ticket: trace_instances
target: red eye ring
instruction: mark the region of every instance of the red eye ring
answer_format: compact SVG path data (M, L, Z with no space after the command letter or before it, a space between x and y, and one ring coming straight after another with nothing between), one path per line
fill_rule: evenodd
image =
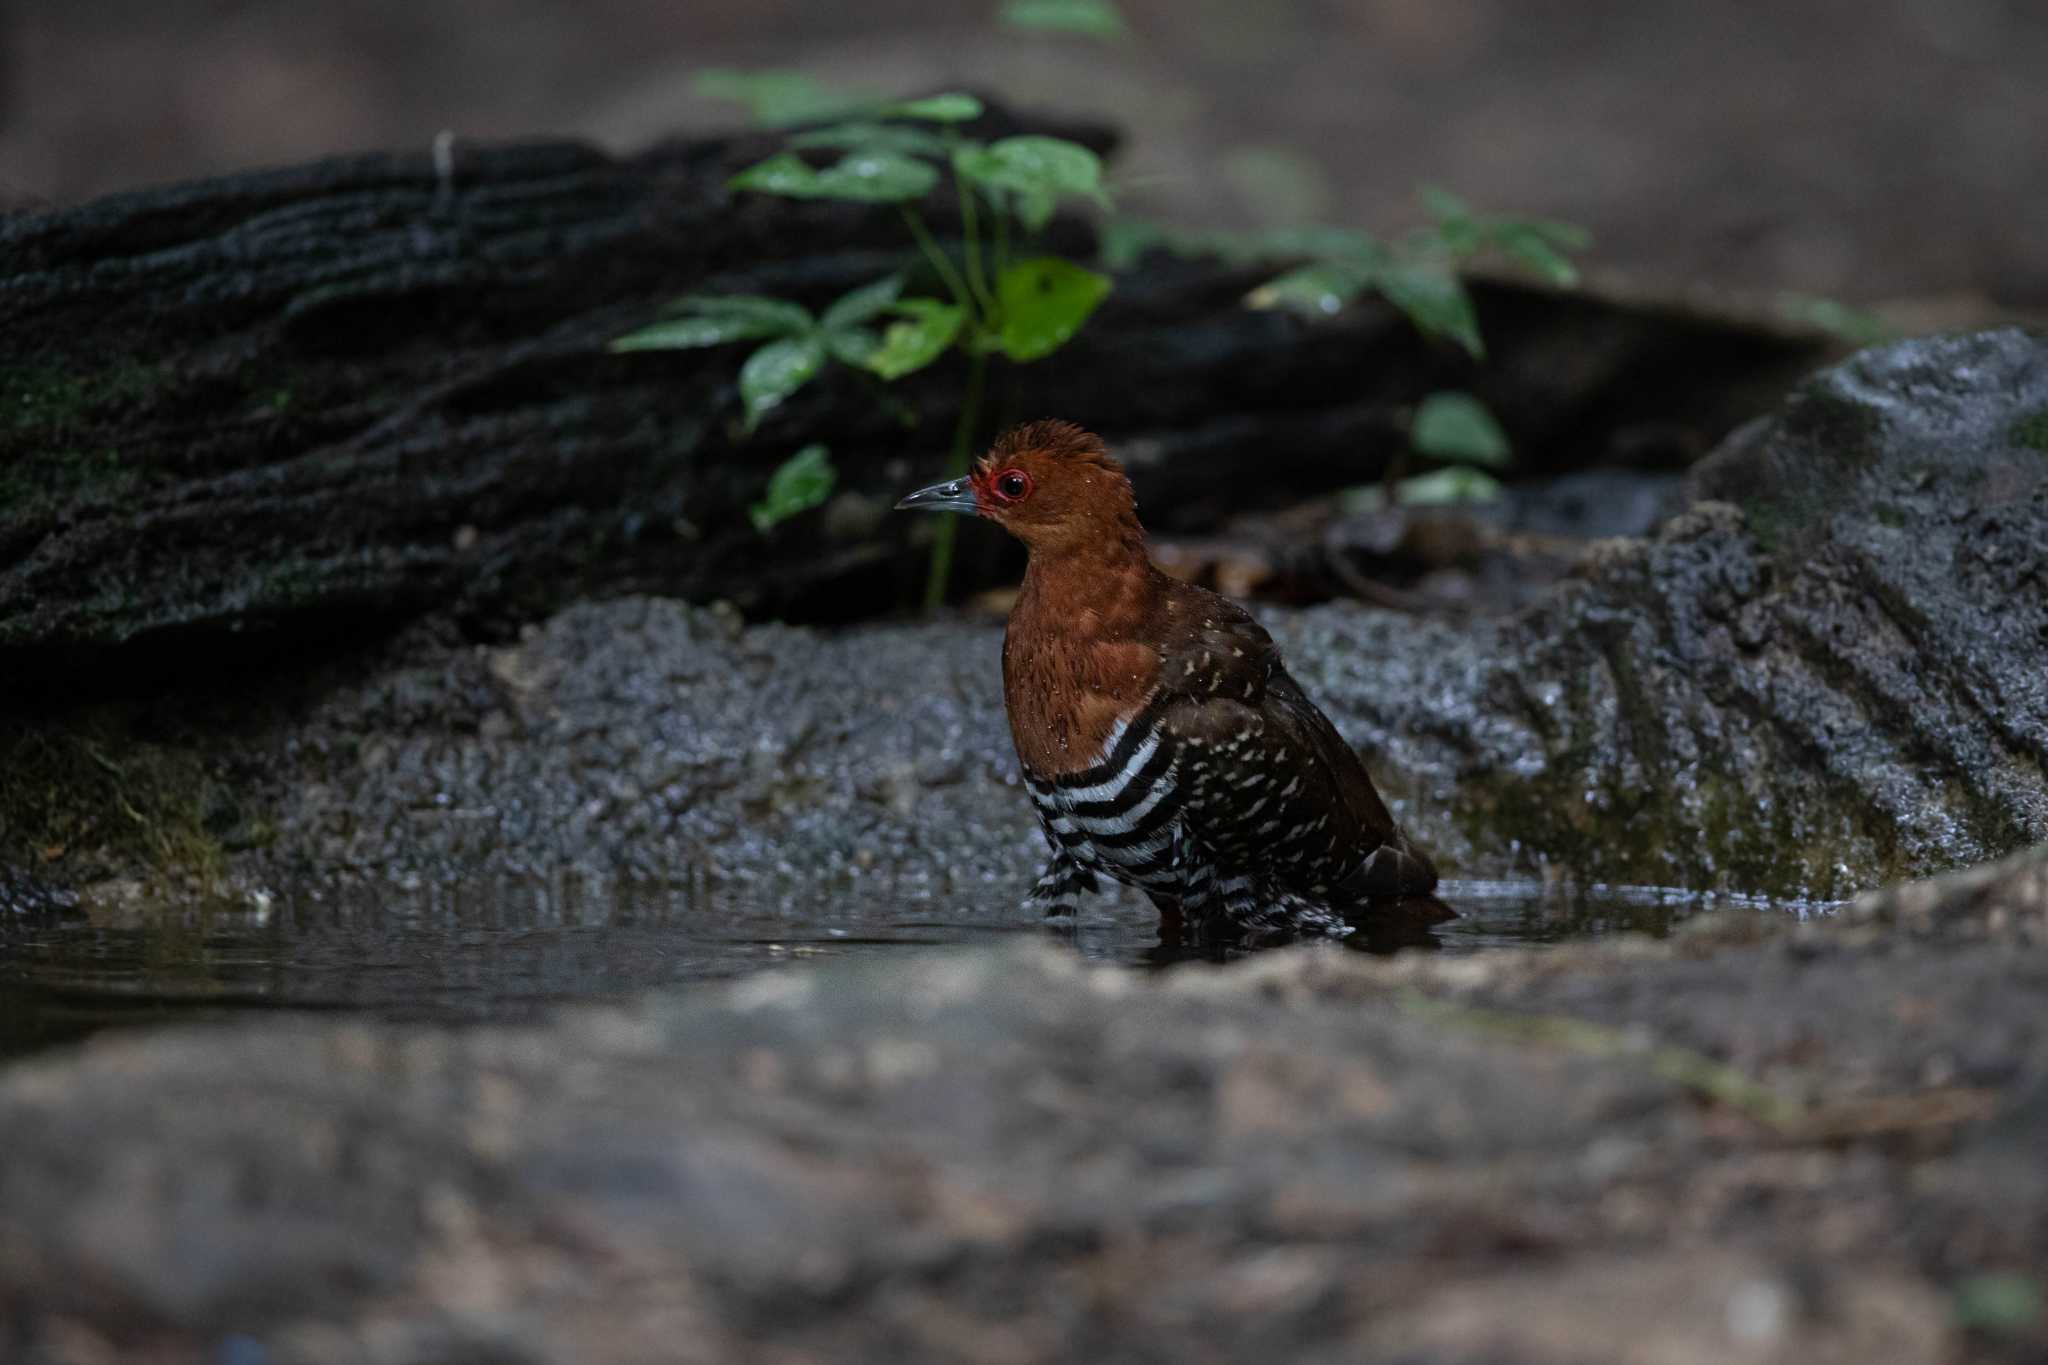
M988 485L997 502L1008 504L1020 502L1030 496L1034 488L1033 480L1027 471L1014 467L999 472L990 478Z

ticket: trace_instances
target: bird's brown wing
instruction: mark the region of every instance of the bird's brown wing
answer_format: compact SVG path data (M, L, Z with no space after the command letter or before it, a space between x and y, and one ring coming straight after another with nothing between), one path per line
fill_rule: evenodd
M1183 828L1225 866L1246 868L1298 895L1334 900L1425 891L1436 883L1434 869L1400 832L1357 756L1286 671L1270 636L1243 610L1221 598L1210 598L1199 624L1161 650L1159 724L1180 755L1176 766Z

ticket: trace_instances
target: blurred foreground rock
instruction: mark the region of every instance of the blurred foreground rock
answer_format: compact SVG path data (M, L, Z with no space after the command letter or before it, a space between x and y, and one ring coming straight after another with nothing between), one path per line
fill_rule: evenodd
M443 1031L327 1019L101 1039L0 1076L0 1345L16 1361L490 1362L1244 1360L1619 1362L2023 1362L2048 1349L2039 1270L2048 1259L2048 1168L2040 1164L2038 1114L2048 1092L2048 949L1986 926L2007 893L2038 910L2038 886L2016 880L1912 950L1895 930L1732 914L1702 919L1678 939L1382 962L1320 949L1282 950L1226 971L1187 967L1150 979L1039 948L788 970L710 992L565 1013L544 1028Z

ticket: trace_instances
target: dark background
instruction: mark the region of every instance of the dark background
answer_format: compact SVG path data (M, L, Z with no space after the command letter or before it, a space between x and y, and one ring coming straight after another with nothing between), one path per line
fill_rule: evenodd
M838 81L897 92L960 84L1006 93L1019 104L1107 116L1132 134L1119 168L1131 209L1203 224L1317 218L1392 231L1413 216L1413 186L1438 181L1486 208L1566 217L1596 232L1595 280L1714 295L1792 290L1887 307L1909 325L2048 307L2048 6L2028 0L1801 0L1773 5L1634 0L1534 4L1484 0L1125 0L1134 34L1122 44L1022 35L998 27L994 0L698 3L676 0L303 1L29 0L0 16L0 196L14 208L66 203L124 188L360 149L426 145L441 128L478 140L567 133L623 150L675 131L732 122L735 111L691 96L688 73L707 65L792 65Z

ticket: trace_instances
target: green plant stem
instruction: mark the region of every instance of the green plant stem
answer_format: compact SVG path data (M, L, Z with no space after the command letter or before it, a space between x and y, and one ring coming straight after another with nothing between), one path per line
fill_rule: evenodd
M955 178L963 227L963 247L968 282L981 304L984 323L990 326L996 325L997 309L982 268L978 214L972 187L956 173Z
M1006 203L993 205L995 269L998 279L1010 264L1010 245L1009 214Z
M955 428L952 451L947 473L949 478L958 478L967 472L978 426L988 364L987 353L975 352L970 356L970 373L961 411ZM949 584L958 518L949 515L941 517L931 556L925 598L925 610L933 611L944 604Z
M905 220L920 250L936 271L956 303L971 314L977 312L975 301L954 265L934 238L917 211L905 204L900 207Z

